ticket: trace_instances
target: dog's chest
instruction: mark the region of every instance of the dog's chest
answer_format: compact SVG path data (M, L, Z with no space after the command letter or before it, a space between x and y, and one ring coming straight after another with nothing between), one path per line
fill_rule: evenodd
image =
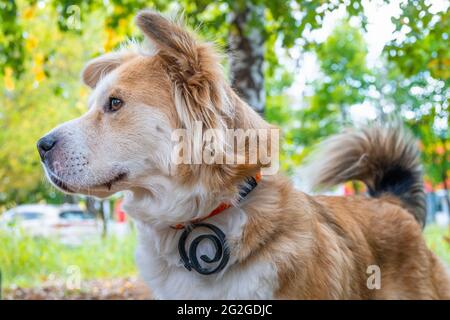
M233 222L228 221L226 226L219 221L212 221L220 225L230 241L230 260L227 267L221 273L209 275L202 275L193 270L189 271L183 266L177 248L180 231L169 233L162 237L158 236L154 231L144 225L138 226L139 236L137 255L137 262L140 273L149 286L156 299L271 299L277 287L277 274L275 266L270 262L257 259L253 262L243 265L237 262L234 251L238 249L242 228L237 220ZM213 257L212 246L206 241L198 247L199 255L205 254Z

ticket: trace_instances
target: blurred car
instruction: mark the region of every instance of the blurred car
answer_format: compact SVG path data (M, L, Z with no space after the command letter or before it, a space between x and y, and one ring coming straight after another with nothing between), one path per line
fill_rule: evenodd
M426 192L427 208L427 224L435 223L442 227L447 227L450 222L450 207L449 207L447 191L442 189L431 192Z
M0 219L0 226L7 229L23 230L27 234L35 236L58 236L64 238L71 238L75 239L86 236L98 234L99 226L93 214L81 209L79 206L67 204L63 205L29 204L31 205L21 205L4 212Z

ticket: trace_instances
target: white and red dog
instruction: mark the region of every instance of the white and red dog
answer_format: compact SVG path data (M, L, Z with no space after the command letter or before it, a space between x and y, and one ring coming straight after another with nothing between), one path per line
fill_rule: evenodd
M135 20L149 43L101 56L88 63L83 73L83 81L93 89L87 113L54 129L37 143L48 180L65 192L105 197L120 191L125 192L124 209L137 221L139 242L137 260L141 274L157 298L223 299L450 299L449 281L442 264L426 246L422 233L425 214L425 202L417 150L410 136L394 126L352 131L333 138L324 146L324 153L316 159L311 175L316 185L332 185L354 179L362 180L367 186L371 197L360 196L348 197L309 196L294 189L290 181L279 174L258 176L264 166L259 160L255 163L172 164L172 131L181 128L190 131L199 121L205 129L265 129L272 128L233 91L223 74L219 58L212 46L197 39L180 24L172 22L152 11L141 11ZM367 284L371 266L379 271L379 285L373 287ZM187 232L191 232L185 242L179 240Z

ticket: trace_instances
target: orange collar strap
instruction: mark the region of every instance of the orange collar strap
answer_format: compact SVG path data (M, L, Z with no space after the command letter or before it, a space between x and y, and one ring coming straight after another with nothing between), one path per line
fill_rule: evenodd
M256 173L255 177L251 177L247 178L246 182L241 188L239 192L240 200L244 199L257 185L261 179L261 173ZM229 203L222 203L207 215L207 216L194 219L188 222L187 225L191 224L195 224L205 220L218 214L233 206ZM177 224L170 227L174 229L180 230L185 228L186 224Z

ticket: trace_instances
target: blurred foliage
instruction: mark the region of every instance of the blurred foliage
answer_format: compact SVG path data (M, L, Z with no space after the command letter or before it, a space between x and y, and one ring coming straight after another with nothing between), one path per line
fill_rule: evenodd
M74 0L30 1L20 0L0 1L0 49L0 74L4 87L1 98L0 171L0 206L11 206L16 203L43 200L57 202L60 196L44 179L35 147L35 143L40 136L58 124L81 114L84 109L87 91L78 80L78 74L87 60L117 47L129 36L141 37L136 31L132 18L138 10L147 7L174 13L182 11L193 28L197 27L204 37L217 43L219 47L227 50L227 37L231 27L227 22L227 15L230 11L245 7L246 1L225 0L213 2L202 0L182 0L177 2L166 0L86 1ZM275 47L279 42L284 49L297 45L308 46L302 37L303 32L319 28L325 15L343 3L347 3L348 11L354 15L363 15L360 1L337 1L333 3L325 3L321 1L271 1L253 0L254 5L261 5L266 8L264 17L255 17L252 23L259 28L264 28L266 48L265 57L267 61L265 75L271 88L266 88L269 95L268 101L282 107L282 102L286 102L282 89L290 86L290 77L279 63Z
M264 17L253 16L252 26L263 28L266 40L272 37L280 39L283 47L289 48L297 44L297 40L301 39L305 30L310 31L321 27L325 15L337 9L343 4L350 15L360 16L362 21L365 21L361 0L338 0L330 2L319 1L257 0L222 0L213 2L208 0L182 0L178 1L162 0L112 0L107 2L100 0L87 1L79 0L58 0L44 1L4 0L0 3L2 28L0 28L2 51L5 60L0 62L0 72L4 74L7 65L12 68L16 77L20 76L24 68L23 64L29 54L23 49L23 43L26 37L22 31L26 26L26 20L36 17L36 12L41 5L47 13L50 9L57 14L56 23L60 31L79 33L90 33L90 29L83 26L87 16L91 16L93 12L102 12L97 21L103 21L103 26L107 35L107 40L104 47L105 51L109 51L120 43L119 39L131 34L132 18L139 9L148 8L175 13L183 12L187 19L188 24L194 27L200 26L199 31L205 35L209 35L215 41L226 48L226 39L231 27L227 22L227 14L232 10L242 10L251 4L265 7L265 13ZM267 59L269 65L276 63L272 46L270 46L271 40L266 48L271 59ZM46 19L46 26L53 30L53 21ZM305 44L305 39L300 43Z
M1 26L0 33L0 53L1 51L0 60L1 72L10 77L12 76L12 71L15 70L17 75L18 74L22 73L24 68L23 64L24 62L24 39L22 35L22 28L17 23L16 17L18 16L18 9L15 1L2 1L0 4L0 22Z
M309 84L312 93L304 97L304 104L300 108L290 109L286 107L289 103L282 95L281 89L279 98L268 100L268 106L267 118L285 128L284 158L288 159L282 164L284 169L291 173L311 151L314 144L321 139L339 131L342 127L351 123L349 116L350 106L364 102L368 94L368 88L374 80L372 73L366 66L367 47L360 30L349 25L347 21L343 20L337 26L326 40L322 43L317 43L312 47L318 59L320 76L316 80ZM271 104L273 100L278 102L277 107L278 113L274 114L274 108Z
M94 15L87 22L92 30L91 34L77 34L65 33L56 28L48 28L48 22L56 22L59 16L55 10L41 9L35 4L20 3L21 17L24 33L24 50L27 54L27 58L23 60L23 73L17 76L18 68L14 69L8 66L2 79L4 86L0 103L0 143L1 147L0 158L0 205L12 202L48 200L53 203L62 197L51 188L44 178L36 148L36 142L43 134L62 122L80 115L85 109L85 101L88 91L79 81L79 73L83 66L83 62L89 59L101 38L102 26L96 26Z
M389 68L388 78L390 89L388 95L398 111L405 116L407 124L421 141L422 156L428 180L434 185L438 185L448 190L450 186L448 182L450 174L449 160L450 154L449 128L450 74L450 52L449 48L450 14L448 3L446 10L434 12L430 0L415 0L402 3L400 16L392 18L395 28L394 39L386 45L384 50Z
M426 181L434 188L450 189L448 184L450 172L449 161L449 112L448 108L450 96L448 73L450 69L448 63L448 11L430 13L430 5L420 1L410 1L401 6L402 14L393 20L396 26L395 39L386 45L379 62L373 68L368 68L366 63L367 47L362 34L362 26L351 26L348 21L348 17L339 23L327 39L322 43L312 44L318 60L320 76L309 85L313 92L305 97L305 104L298 110L285 108L280 115L280 124L290 129L286 135L287 153L293 167L298 166L316 142L340 130L351 122L348 115L351 107L365 108L372 106L379 121L387 121L393 117L402 119L420 141ZM414 26L406 30L401 26L408 22ZM411 36L416 40L411 45ZM419 29L417 25L425 27Z
M394 17L392 20L395 26L396 38L387 45L385 49L388 54L389 60L395 62L406 77L414 76L423 72L427 72L435 79L444 81L448 87L450 76L450 52L448 46L449 42L450 22L450 11L432 12L432 1L424 0L405 1L401 6L402 12L399 17Z
M385 48L380 66L369 69L366 64L367 47L363 38L366 22L361 1L305 1L251 0L252 4L266 7L264 16L254 18L253 27L262 28L265 36L265 86L267 98L266 113L267 119L283 128L285 140L281 160L284 170L292 174L315 142L337 131L350 121L349 110L354 105L365 107L367 102L375 107L380 118L391 112L400 114L421 140L427 179L437 186L448 174L448 111L449 89L448 11L432 12L427 1L404 1L399 17L393 19L396 29L395 37ZM244 7L250 1L236 0L221 0L212 2L205 0L139 0L111 1L51 0L46 1L0 0L0 81L3 85L0 98L0 208L22 202L48 201L59 202L61 196L44 179L35 145L38 138L56 125L79 115L84 111L88 90L79 82L79 73L86 61L95 56L114 49L130 36L141 37L134 26L133 17L138 10L147 7L172 13L183 11L190 26L226 51L228 34L232 31L227 19L230 12ZM282 64L281 56L289 54L288 49L294 46L316 54L320 70L317 80L309 84L309 93L300 107L292 106L292 102L285 92L292 85L296 70L288 70ZM321 27L325 16L343 5L347 14L325 42L317 43L306 35ZM348 22L353 16L360 24L356 27Z
M349 25L347 21L341 21L324 43L318 44L315 49L319 63L321 77L312 83L314 94L309 97L309 106L300 113L302 124L301 131L308 127L307 134L300 138L299 144L310 145L320 137L324 137L336 132L345 125L349 124L349 107L363 102L367 95L367 88L370 84L371 76L366 64L367 47L360 30Z
M444 81L435 79L429 76L428 72L422 72L407 78L396 65L391 64L391 67L387 73L382 75L377 75L378 80L377 85L383 95L383 100L379 107L382 108L390 105L394 109L395 113L401 114L406 124L420 141L419 145L426 175L426 179L432 186L442 188L450 188L443 183L449 178L449 155L448 151L450 147L448 122L449 116L448 106L449 100L449 91Z
M323 78L314 84L315 95L311 98L310 111L317 114L317 118L326 118L327 114L337 110L339 112L344 122L348 121L348 107L355 104L363 102L367 94L366 89L370 83L369 72L366 66L366 61L367 49L361 32L344 21L344 22L338 25L324 43L317 45L316 52ZM325 108L325 113L320 114L320 108Z

